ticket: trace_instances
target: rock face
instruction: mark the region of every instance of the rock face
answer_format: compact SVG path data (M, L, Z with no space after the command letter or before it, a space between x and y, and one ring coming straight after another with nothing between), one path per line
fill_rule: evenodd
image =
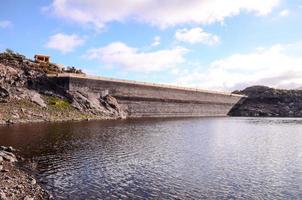
M88 89L86 90L68 91L68 95L71 100L73 106L82 112L84 112L95 115L103 115L104 113L108 114L113 117L121 118L122 119L126 118L126 114L124 112L120 107L116 99L112 96L108 95L104 97L96 93L90 92L88 92Z
M82 120L86 118L93 119L124 118L126 115L119 106L115 98L111 96L103 98L101 95L89 92L85 90L73 92L67 91L57 86L47 78L47 73L56 73L67 72L54 65L56 64L35 62L22 55L9 51L0 53L0 123L12 123L22 121L32 121L34 120L41 121ZM80 73L80 71L72 68L71 72L75 72Z
M241 91L234 91L233 93L246 95L247 97L243 99L237 104L233 108L229 113L230 116L237 116L270 117L302 117L302 90L288 90L276 89L263 86L253 86L245 89Z
M101 98L101 102L106 109L111 110L117 113L118 115L121 119L125 119L127 116L127 115L126 111L123 110L117 101L114 97L110 95L106 95L105 97Z

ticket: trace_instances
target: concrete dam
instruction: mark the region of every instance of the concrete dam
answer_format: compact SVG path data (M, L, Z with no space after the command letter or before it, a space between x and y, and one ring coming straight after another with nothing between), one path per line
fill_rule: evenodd
M68 91L86 90L95 93L101 96L108 94L116 98L118 102L127 113L127 118L152 117L190 117L213 116L226 116L231 109L243 96L229 93L219 92L190 88L178 87L174 86L141 82L115 79L100 77L72 74L59 74L55 75L49 75L48 77L56 82L56 84Z

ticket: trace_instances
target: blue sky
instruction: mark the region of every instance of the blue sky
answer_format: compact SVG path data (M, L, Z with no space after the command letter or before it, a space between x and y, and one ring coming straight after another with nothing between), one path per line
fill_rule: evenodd
M33 1L2 0L0 10L0 47L2 51L8 48L23 54L30 58L36 53L51 55L52 62L70 66L76 66L84 70L87 74L142 81L173 84L219 90L227 90L242 89L246 86L260 84L282 88L293 88L302 87L302 0L265 0L228 1L218 0L168 0L164 1L154 0L131 1L127 0L53 0Z

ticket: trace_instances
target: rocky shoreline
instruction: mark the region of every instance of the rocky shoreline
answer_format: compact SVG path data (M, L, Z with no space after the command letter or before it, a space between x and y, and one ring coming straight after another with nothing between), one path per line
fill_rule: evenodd
M23 159L22 157L18 156L14 153L15 150L11 147L7 147L1 146L0 149L0 200L12 200L16 199L27 200L36 200L53 199L51 195L41 187L33 176L24 171L19 167L20 163Z
M125 113L121 108L115 98L109 95L103 96L100 94L89 93L88 91L67 91L61 88L47 78L47 74L52 74L73 72L82 73L80 70L65 70L59 67L55 64L39 62L31 60L20 54L8 50L0 54L0 124L26 123L29 122L49 122L72 121L89 120L120 119L126 117Z

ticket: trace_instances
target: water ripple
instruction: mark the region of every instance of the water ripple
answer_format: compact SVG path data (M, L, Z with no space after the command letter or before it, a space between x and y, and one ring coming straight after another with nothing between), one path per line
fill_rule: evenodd
M27 125L0 128L0 140L5 145L13 145L25 150L24 156L35 159L38 163L38 174L39 178L57 199L205 199L302 199L302 127L302 120L296 119L240 118L201 118L199 119L162 119L75 123ZM10 132L9 137L3 132Z

